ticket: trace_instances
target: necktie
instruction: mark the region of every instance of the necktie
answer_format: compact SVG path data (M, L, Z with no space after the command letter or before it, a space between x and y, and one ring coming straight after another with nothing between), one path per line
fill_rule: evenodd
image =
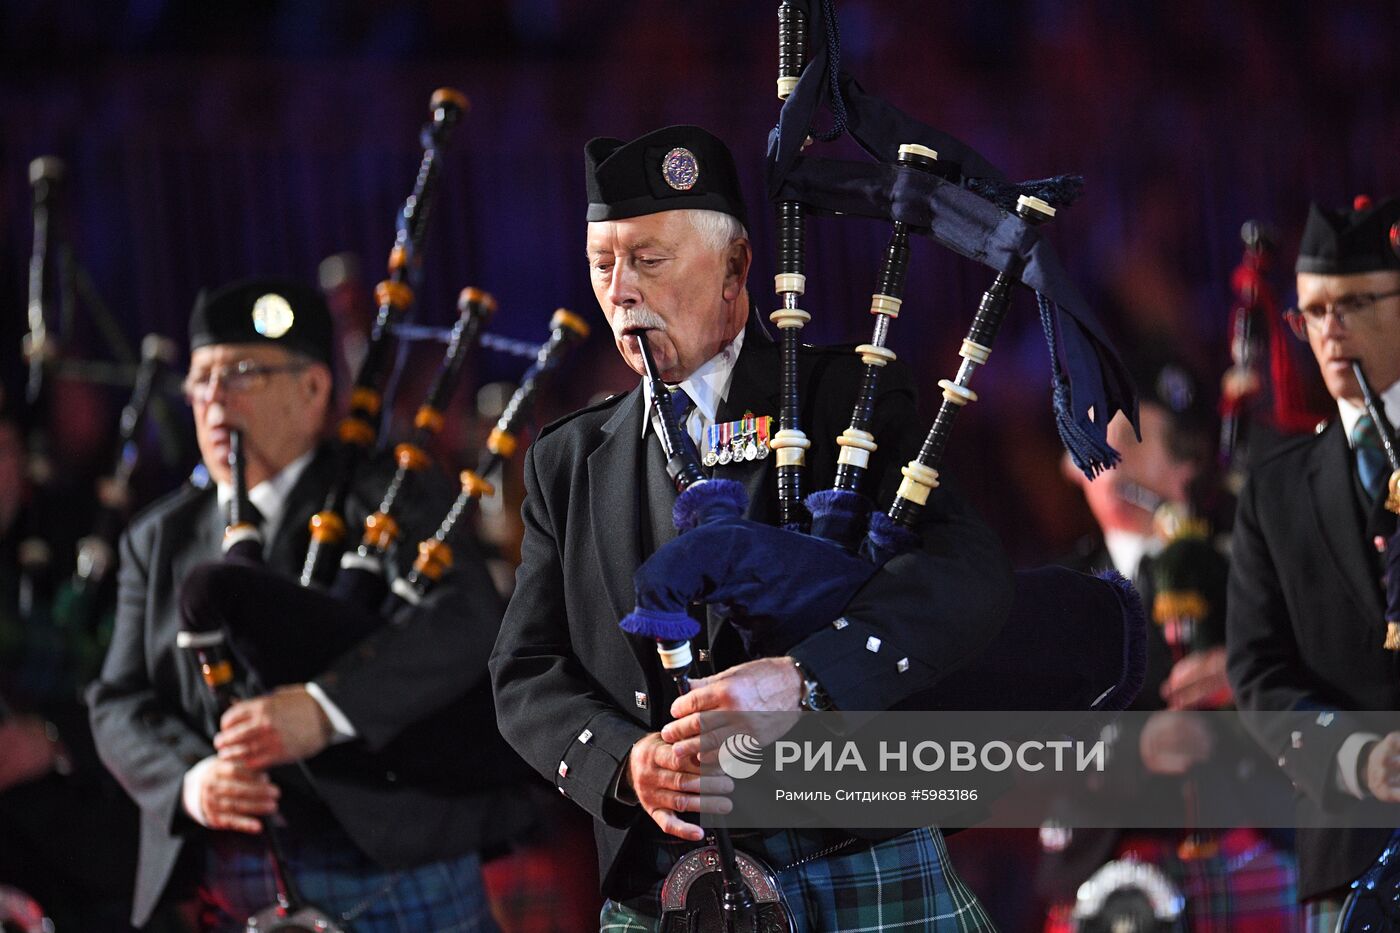
M265 518L257 508L250 502L244 501L241 515L243 520L249 522L261 530L265 523ZM220 511L226 525L231 521L231 501L221 504Z
M692 398L682 389L678 387L670 388L672 404L682 436L682 440L689 454L693 457L697 463L701 462L696 445L687 426L687 417L696 406Z
M1369 413L1361 416L1353 428L1351 434L1351 442L1356 454L1358 475L1363 487L1373 500L1379 496L1386 485L1389 475L1387 460L1383 450L1376 425Z

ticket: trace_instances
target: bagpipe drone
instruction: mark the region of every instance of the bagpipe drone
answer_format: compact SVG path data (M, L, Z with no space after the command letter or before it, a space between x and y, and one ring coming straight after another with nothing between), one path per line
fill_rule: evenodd
M562 308L552 314L549 338L537 345L495 337L491 346L533 360L489 437L475 469L461 473L461 494L420 544L413 540L402 512L439 478L433 474L433 442L444 427L447 408L472 345L488 343L482 330L497 306L492 296L477 288L462 289L455 324L444 332L402 323L413 299L408 275L416 268L436 177L437 154L466 105L461 94L444 88L433 95L433 118L423 131L424 156L413 192L404 205L398 235L388 262L389 277L375 289L380 304L367 355L355 381L350 413L339 428L341 458L325 506L311 521L311 542L300 580L264 565L262 540L251 523L235 523L224 543L224 559L196 565L185 577L180 592L182 623L189 639L216 638L227 647L227 662L243 693L253 696L281 685L309 682L385 625L408 626L436 608L431 593L453 570L452 546L472 547L460 538L480 497L490 493L501 464L515 451L541 385L589 330L582 320ZM368 468L378 435L390 344L395 338L443 341L447 346L425 399L414 415L411 436L393 448L393 473L371 498L364 492L378 474ZM468 751L414 746L411 726L396 742L401 771L426 775L435 780L459 779L487 783L511 779L509 765L492 771L470 766ZM369 504L357 546L347 548L351 492ZM458 701L480 712L490 708L489 684L481 683ZM326 754L371 754L337 746ZM501 743L502 762L510 754Z
M676 502L675 519L683 534L654 553L636 574L637 608L622 624L631 632L685 625L686 607L696 600L724 608L754 656L779 654L839 616L844 603L886 563L918 544L917 523L937 477L953 420L977 396L968 385L975 370L986 363L1017 281L1035 290L1052 360L1056 425L1074 462L1090 476L1117 461L1105 435L1107 423L1120 410L1135 418L1135 398L1125 369L1037 228L1078 191L1078 179L1056 178L1014 186L965 144L915 121L870 95L832 63L829 47L822 43L788 96L769 146L769 191L780 212L778 290L784 305L771 316L782 332L783 391L779 430L773 437L783 529L744 520L747 496L735 483L716 479L689 488ZM1011 618L977 662L941 682L921 703L938 708L1105 709L1125 706L1142 683L1142 609L1124 581L1109 583L1056 567L1019 574ZM805 288L800 245L806 213L853 213L893 220L893 232L870 308L876 319L871 341L858 348L865 370L848 428L841 433L836 486L799 499L806 439L797 423L797 332L806 317L794 300ZM942 405L918 455L902 469L904 480L888 512L877 511L859 489L877 441L868 430L881 371L894 357L884 341L904 302L903 285L911 233L923 234L997 270L959 352L963 360L955 379L942 381ZM852 135L879 163L841 162L802 155L819 104L829 97ZM825 36L829 10L794 2L782 6L785 35L794 32L803 19L814 19L812 35Z
M1136 399L1125 369L1038 229L1079 192L1080 179L1066 176L1014 185L972 149L868 94L841 68L832 4L786 0L779 6L779 96L786 100L768 145L768 193L778 215L777 291L781 306L770 317L780 331L781 395L778 431L771 436L782 528L745 519L747 493L739 482L707 477L683 439L667 390L646 361L669 473L679 493L672 515L680 535L654 552L635 574L636 608L619 623L627 633L655 638L663 665L684 693L691 663L690 641L701 632L689 609L700 602L723 613L738 632L750 657L779 656L822 628L840 624L843 607L881 568L920 546L919 521L935 487L953 420L976 397L969 380L987 360L1017 283L1035 291L1051 358L1056 427L1075 464L1090 476L1116 462L1105 428L1120 410L1136 423ZM1116 573L1103 580L1055 567L1016 574L1016 597L1007 624L978 658L918 696L913 708L984 709L1122 709L1142 686L1146 622L1135 590ZM962 361L954 380L942 380L942 405L918 455L902 469L903 481L888 511L878 511L860 489L879 441L870 430L882 371L896 356L886 345L889 328L903 308L910 235L923 235L997 271L959 351ZM891 221L893 229L870 307L875 323L870 341L856 349L864 368L848 427L834 440L839 449L835 488L804 494L804 467L813 442L802 430L798 395L800 332L811 316L798 305L806 289L803 245L808 215L852 214ZM671 872L662 888L665 930L783 930L791 924L766 868L732 847L721 824L715 827L714 846L696 849ZM848 132L874 162L835 161L804 154L812 138L831 139ZM825 103L836 123L825 136L815 129L816 114ZM808 34L817 48L803 66ZM758 886L739 891L740 879Z

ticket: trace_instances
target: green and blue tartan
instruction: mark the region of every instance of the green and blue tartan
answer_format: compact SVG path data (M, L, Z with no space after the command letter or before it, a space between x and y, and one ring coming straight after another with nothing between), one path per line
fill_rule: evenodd
M872 843L858 840L836 852L792 865L804 849L802 834L792 831L765 836L760 840L737 840L735 846L760 858L775 872L798 933L877 933L881 931L945 931L949 933L970 933L997 929L974 894L961 882L953 869L938 828L920 828L888 840ZM623 901L606 901L600 916L600 933L653 933L659 922L660 879L646 894ZM671 865L694 846L679 841L663 843L658 848Z
M485 893L477 853L400 871L388 872L338 834L327 838L305 839L286 834L282 840L286 864L300 897L355 933L499 933ZM225 832L213 834L206 852L204 878L199 890L201 933L245 933L247 917L275 903L276 891L266 851L260 838Z

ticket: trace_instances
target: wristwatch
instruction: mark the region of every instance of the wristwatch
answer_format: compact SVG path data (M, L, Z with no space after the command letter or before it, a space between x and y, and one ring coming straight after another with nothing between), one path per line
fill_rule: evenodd
M832 701L827 693L813 676L810 671L803 666L800 661L793 659L794 666L802 680L802 687L799 699L799 708L806 711L830 711L833 707Z

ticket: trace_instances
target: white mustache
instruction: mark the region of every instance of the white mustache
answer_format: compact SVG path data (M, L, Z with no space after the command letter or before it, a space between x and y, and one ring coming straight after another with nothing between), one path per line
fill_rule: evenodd
M665 321L658 315L650 309L644 306L639 306L625 309L613 319L613 329L618 338L632 331L643 329L666 331Z

